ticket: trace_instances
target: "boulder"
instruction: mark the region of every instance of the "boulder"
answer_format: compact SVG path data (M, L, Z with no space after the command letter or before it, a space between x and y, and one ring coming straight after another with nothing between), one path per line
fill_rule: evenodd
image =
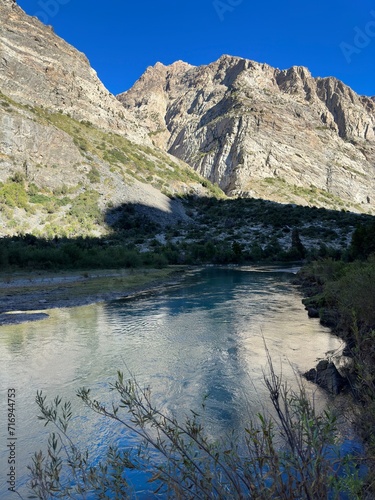
M339 394L348 384L347 379L341 376L334 363L330 361L326 360L321 360L316 367L310 370L304 374L306 379L315 383L324 389L331 393L335 395Z
M319 310L313 307L307 307L308 315L311 318L319 318Z

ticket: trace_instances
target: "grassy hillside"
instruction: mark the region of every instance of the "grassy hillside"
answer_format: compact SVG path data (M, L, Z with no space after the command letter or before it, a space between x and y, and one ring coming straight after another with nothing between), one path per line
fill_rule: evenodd
M155 148L133 143L121 135L101 130L86 121L78 122L63 112L53 113L43 108L20 104L0 93L0 113L9 128L3 132L10 145L10 153L4 150L0 156L0 213L3 235L20 235L29 233L39 237L49 237L60 236L73 237L85 235L96 236L108 234L110 229L103 219L105 211L124 203L145 201L148 205L164 203L162 194L171 197L180 194L206 194L219 197L223 196L222 191L182 162ZM29 141L30 145L16 145L14 138L21 128L25 131L25 143ZM51 146L57 142L56 152Z

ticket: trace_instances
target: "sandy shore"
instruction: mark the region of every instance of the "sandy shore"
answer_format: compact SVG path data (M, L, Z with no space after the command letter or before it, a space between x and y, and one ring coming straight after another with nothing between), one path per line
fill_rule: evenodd
M42 311L54 308L73 307L155 292L160 289L178 285L188 269L182 266L173 266L162 269L108 270L52 273L42 272L36 272L0 275L0 325L39 320L47 318L48 314Z

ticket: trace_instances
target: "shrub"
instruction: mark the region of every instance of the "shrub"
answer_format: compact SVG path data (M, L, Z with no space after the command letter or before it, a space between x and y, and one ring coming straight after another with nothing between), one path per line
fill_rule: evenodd
M4 245L0 244L0 270L2 270L6 269L9 265L9 255L8 250Z
M370 224L366 225L359 225L356 229L353 234L349 252L351 259L366 259L371 253L375 253L375 221Z
M72 201L72 205L69 214L75 218L81 223L88 221L99 223L103 221L103 215L98 206L99 193L93 191L87 191L80 194Z
M25 177L23 173L19 171L16 171L12 177L11 176L11 181L16 183L21 184L23 185L25 181Z
M72 417L71 404L57 397L49 405L40 391L36 399L41 414L39 418L47 425L53 425L57 431L50 434L47 453L37 452L30 467L31 475L30 487L35 497L43 499L52 493L61 498L85 498L91 494L98 498L132 498L127 479L127 471L136 469L145 471L155 489L154 494L167 498L259 499L264 500L275 498L286 500L336 498L358 498L365 493L365 483L359 476L360 457L342 456L336 447L338 441L335 416L328 409L319 415L301 385L299 393L294 392L275 374L270 361L270 374L264 379L275 411L275 419L259 414L258 422L250 420L241 440L233 434L229 440L208 438L199 416L194 411L183 423L159 411L152 402L149 388L142 389L133 377L127 382L119 371L117 380L111 387L118 399L109 407L92 398L89 389L80 389L77 396L94 412L114 421L138 438L139 446L132 451L109 447L107 457L98 465L92 465L92 459L86 450L81 451L70 438L68 432Z
M293 228L292 234L292 238L291 249L296 254L297 258L302 259L306 256L306 251L300 239L299 232L297 228Z
M9 207L16 208L14 207L22 208L26 208L28 203L28 197L23 184L18 182L8 181L7 183L3 184L0 183L0 203L2 203Z
M99 170L95 167L92 167L90 171L87 175L88 178L91 183L96 183L100 182L100 174Z

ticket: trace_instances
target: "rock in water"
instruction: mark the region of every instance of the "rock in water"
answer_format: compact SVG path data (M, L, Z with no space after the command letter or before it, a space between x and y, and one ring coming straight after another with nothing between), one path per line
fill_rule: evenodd
M348 382L344 377L342 377L333 363L326 360L321 360L316 367L310 370L304 374L305 378L310 381L315 383L326 390L335 395L339 394L343 388L347 386Z

